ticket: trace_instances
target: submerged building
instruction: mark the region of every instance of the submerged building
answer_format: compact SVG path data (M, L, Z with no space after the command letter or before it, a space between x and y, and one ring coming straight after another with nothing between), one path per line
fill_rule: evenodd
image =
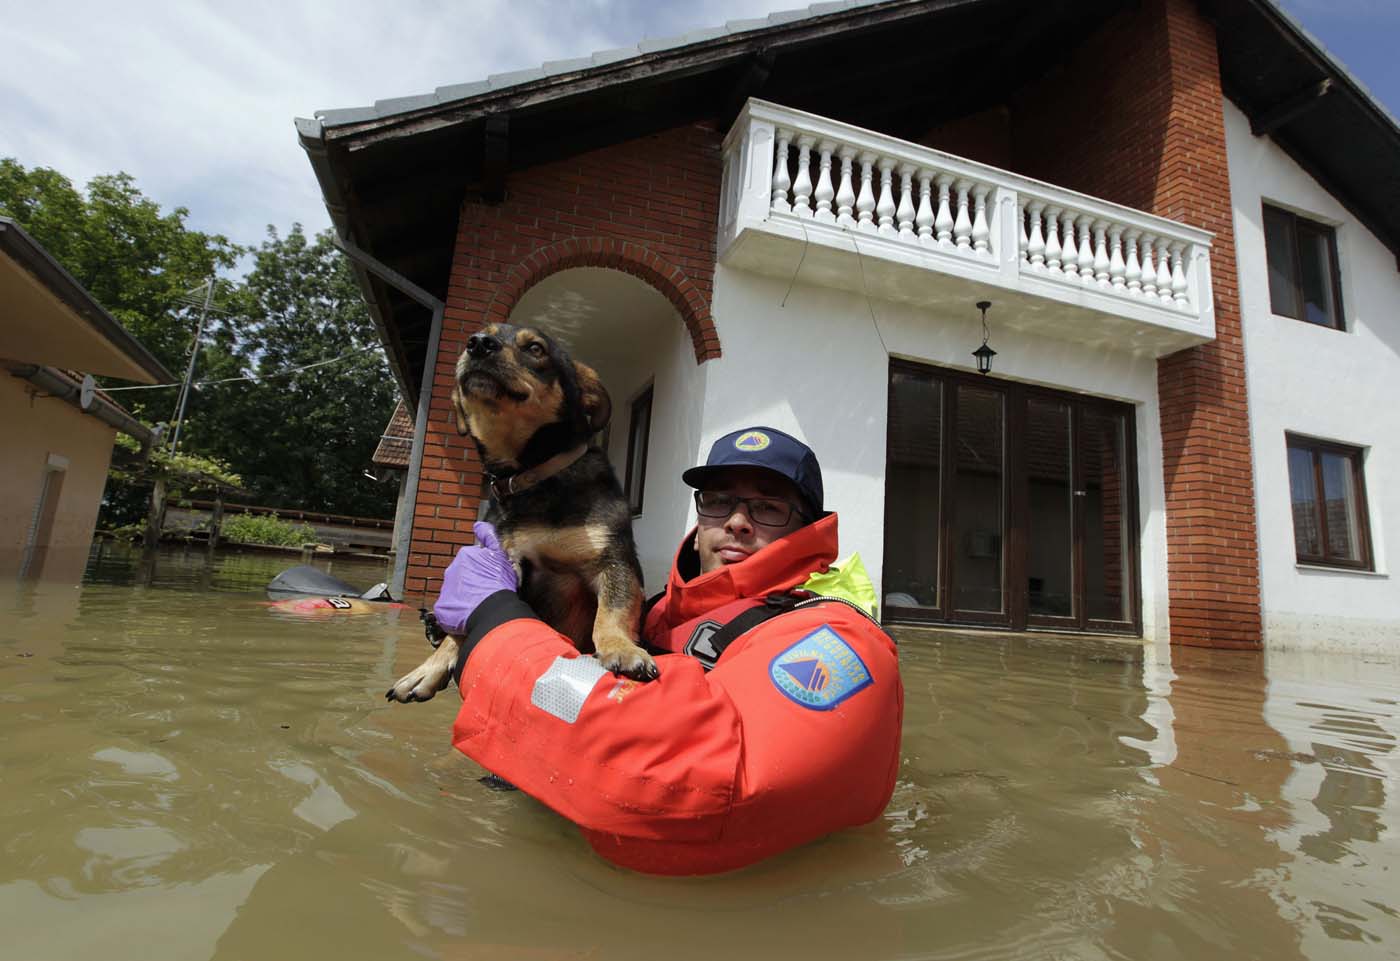
M630 495L648 586L658 586L693 512L679 476L717 437L746 424L767 424L802 437L819 452L846 553L858 550L881 589L886 621L1115 633L1196 646L1400 649L1400 585L1388 577L1387 541L1400 544L1399 388L1400 128L1344 68L1269 0L1085 0L1079 2L888 0L830 3L297 121L299 133L415 418L395 586L430 594L476 516L483 489L474 450L450 422L453 364L471 331L492 320L541 325L600 371L615 405L606 445Z
M12 219L0 216L0 421L0 575L73 580L81 576L93 538L118 430L149 446L153 433L92 382L92 373L148 384L173 381L175 377L113 317L37 242Z

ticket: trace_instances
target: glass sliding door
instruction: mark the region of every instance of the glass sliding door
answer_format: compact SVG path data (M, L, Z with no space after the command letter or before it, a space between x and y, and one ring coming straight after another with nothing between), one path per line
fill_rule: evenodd
M885 605L932 611L941 608L940 575L941 516L943 384L927 371L894 371L890 374L889 443L887 452L884 579Z
M1138 633L1137 536L1133 411L1128 405L900 361L891 364L885 514L884 606L890 619L1056 630Z
M1033 395L1027 398L1024 437L1022 444L1026 495L1026 560L1025 567L1026 611L1029 622L1058 627L1073 620L1078 612L1075 605L1077 565L1075 555L1075 503L1073 479L1073 405L1049 396Z
M1080 450L1083 530L1084 595L1088 628L1094 621L1110 627L1132 621L1131 586L1136 540L1129 519L1132 514L1129 498L1130 478L1128 473L1127 418L1123 413L1087 406L1082 413L1083 439Z
M954 472L949 524L950 574L953 614L956 619L989 620L985 615L1003 615L1007 610L1005 592L1006 492L1005 462L1006 438L1006 399L1003 391L960 383L956 388L956 411L953 464Z

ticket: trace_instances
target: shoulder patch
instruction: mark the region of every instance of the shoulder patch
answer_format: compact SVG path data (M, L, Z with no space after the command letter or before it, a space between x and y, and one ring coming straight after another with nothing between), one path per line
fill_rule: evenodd
M799 705L814 710L829 710L874 682L868 669L853 648L831 626L823 626L804 637L777 655L769 665L770 678L779 691Z
M712 669L717 662L720 652L716 650L711 641L714 635L720 630L721 626L717 621L707 620L699 624L695 629L683 649L683 653L693 657L700 661L706 670Z

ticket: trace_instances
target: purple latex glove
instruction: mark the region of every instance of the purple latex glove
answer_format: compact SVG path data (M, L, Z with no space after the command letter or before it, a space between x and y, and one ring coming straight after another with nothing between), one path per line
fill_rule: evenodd
M477 544L460 549L445 573L442 590L434 606L434 613L441 628L450 634L461 635L470 616L485 599L500 590L518 590L518 578L512 562L500 545L494 527L488 523L478 522L472 525Z

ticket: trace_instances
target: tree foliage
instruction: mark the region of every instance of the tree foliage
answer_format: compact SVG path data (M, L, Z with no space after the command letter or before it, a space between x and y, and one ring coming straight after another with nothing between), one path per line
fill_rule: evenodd
M181 206L163 214L158 203L142 194L128 173L94 176L83 193L59 172L41 166L28 170L12 158L0 158L0 212L12 217L56 258L126 329L172 371L183 371L193 332L191 310L185 302L190 291L206 281L217 270L234 268L243 249L222 235L201 233L184 225L189 211ZM148 413L161 417L169 416L160 406Z
M140 458L140 443L125 434L117 434L116 446L127 455L119 460L115 457L110 472L112 477L122 482L139 482L159 477L167 482L167 488L173 497L200 491L236 490L243 487L242 478L225 463L216 458L202 456L182 451L173 454L162 448L152 449L143 462Z
M233 320L221 319L211 337L209 376L227 376L235 367L259 380L202 387L191 405L186 428L191 446L235 465L261 504L366 516L392 514L396 491L363 475L397 399L396 388L347 260L334 245L329 230L309 239L298 224L282 237L273 227L254 257L254 265L230 301ZM289 374L284 372L337 357L337 362Z
M57 171L0 157L0 212L13 217L170 370L184 373L199 311L190 294L218 271L229 273L250 253L253 266L241 280L221 279L196 368L196 382L255 375L256 379L204 386L192 391L180 442L181 456L192 455L213 471L240 478L250 501L270 506L369 516L389 516L393 510L395 491L363 476L396 400L394 384L352 272L327 231L310 239L298 224L282 237L272 226L260 247L250 250L222 236L189 229L185 207L165 212L124 173L94 177L83 192ZM177 388L118 394L122 403L148 423L173 419ZM144 477L118 477L108 505L139 505L138 485L149 481L149 469L178 473L177 465L158 453ZM348 354L345 360L298 373L284 371Z

